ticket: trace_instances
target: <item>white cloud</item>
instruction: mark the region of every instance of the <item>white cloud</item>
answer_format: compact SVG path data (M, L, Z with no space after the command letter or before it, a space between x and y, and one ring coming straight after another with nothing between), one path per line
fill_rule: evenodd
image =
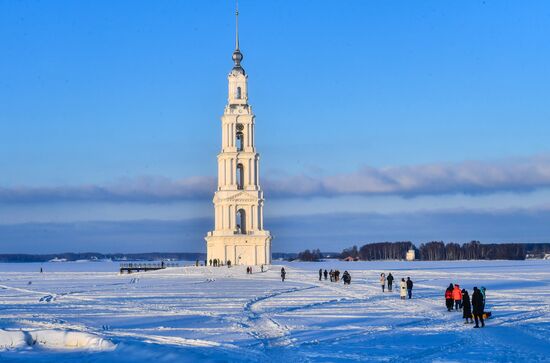
M409 166L374 168L366 166L353 173L319 177L304 174L295 176L263 179L262 183L268 197L276 198L325 197L349 195L375 196L388 195L411 197L424 195L483 194L532 191L550 187L550 156L534 156L527 158L508 159L490 162L472 161L457 163L439 163ZM35 203L68 202L107 202L166 203L175 201L205 199L211 198L216 186L215 178L197 176L178 180L161 177L143 177L131 179L121 179L114 183L103 185L64 186L54 187L28 187L0 188L0 203Z

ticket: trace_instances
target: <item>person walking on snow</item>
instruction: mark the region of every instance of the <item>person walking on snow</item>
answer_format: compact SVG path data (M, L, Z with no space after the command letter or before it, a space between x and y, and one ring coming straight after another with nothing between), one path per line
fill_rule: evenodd
M406 286L407 286L408 298L411 299L412 297L413 281L409 278L411 277L407 277Z
M324 271L324 280L327 280L328 273L326 269Z
M283 283L285 280L286 274L286 272L283 266L281 269L281 278Z
M347 270L345 271L344 271L342 279L343 279L344 285L349 285L351 282L351 276Z
M387 277L388 291L391 292L392 290L392 286L394 278L393 277L391 273L389 273Z
M483 297L483 310L485 313L486 299L486 288L482 286L480 289L480 291Z
M473 323L471 305L470 298L467 290L463 289L462 292L462 299L463 317L465 320L464 324Z
M322 269L319 269L319 281L323 280L322 279L323 271Z
M385 273L381 273L380 278L380 283L382 290L383 293L384 291L386 282L386 278Z
M445 298L446 306L449 312L453 310L453 304L454 300L453 297L453 293L454 287L452 283L451 283L445 292Z
M455 284L453 291L453 298L455 306L455 308L457 311L461 309L462 309L462 293L459 285L457 284Z
M483 296L480 290L476 287L474 287L474 291L472 295L471 302L473 313L474 318L475 320L475 324L474 328L479 328L478 318L481 322L481 327L485 327L483 316L484 311L483 306Z
M400 283L400 298L402 299L406 299L407 291L407 283L406 283L404 278L403 277Z

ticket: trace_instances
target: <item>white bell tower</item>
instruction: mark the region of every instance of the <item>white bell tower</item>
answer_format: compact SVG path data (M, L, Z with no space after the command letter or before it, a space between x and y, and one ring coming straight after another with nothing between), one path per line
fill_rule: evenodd
M258 265L271 263L271 235L263 226L263 193L259 184L259 156L255 147L255 117L248 102L247 76L241 65L243 56L239 49L238 24L238 9L236 15L236 48L232 56L235 65L228 76L228 101L221 119L222 131L221 151L218 155L218 179L217 188L213 200L215 211L215 223L214 230L207 233L206 239L207 247L207 260L217 259L225 264L229 262L234 265Z

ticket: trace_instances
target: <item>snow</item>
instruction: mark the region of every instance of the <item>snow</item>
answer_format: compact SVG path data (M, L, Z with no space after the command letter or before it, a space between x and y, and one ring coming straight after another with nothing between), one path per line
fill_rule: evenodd
M550 352L550 260L504 261L406 262L343 262L333 260L317 263L300 262L284 264L288 280L280 282L280 265L270 267L268 272L246 275L244 267L182 267L120 276L116 262L61 262L37 264L0 264L0 361L25 362L148 362L244 361L255 362L415 361L434 362L463 361L549 361ZM459 313L445 311L443 292L451 281L471 291L474 286L487 287L488 309L494 314L483 330L464 324ZM382 293L378 281L381 272L391 272L397 278L410 276L415 283L412 300L400 300L397 291ZM351 286L318 280L318 268L348 270L352 276Z
M79 349L102 350L113 350L116 346L111 342L93 334L72 331L54 330L13 331L0 329L0 349L4 350L29 346L39 345L46 348L63 349Z

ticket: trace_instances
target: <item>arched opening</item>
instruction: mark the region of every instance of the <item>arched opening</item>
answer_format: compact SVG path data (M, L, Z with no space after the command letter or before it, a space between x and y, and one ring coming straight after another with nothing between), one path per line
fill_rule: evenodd
M246 234L246 217L245 210L243 209L239 209L237 212L236 216L237 228L237 233L242 234Z
M242 95L241 87L237 87L236 90L235 98L237 99L241 99Z
M244 174L243 165L238 163L236 173L237 189L241 190L244 186Z
M243 151L244 147L244 134L240 131L239 130L236 134L236 143L237 151Z

